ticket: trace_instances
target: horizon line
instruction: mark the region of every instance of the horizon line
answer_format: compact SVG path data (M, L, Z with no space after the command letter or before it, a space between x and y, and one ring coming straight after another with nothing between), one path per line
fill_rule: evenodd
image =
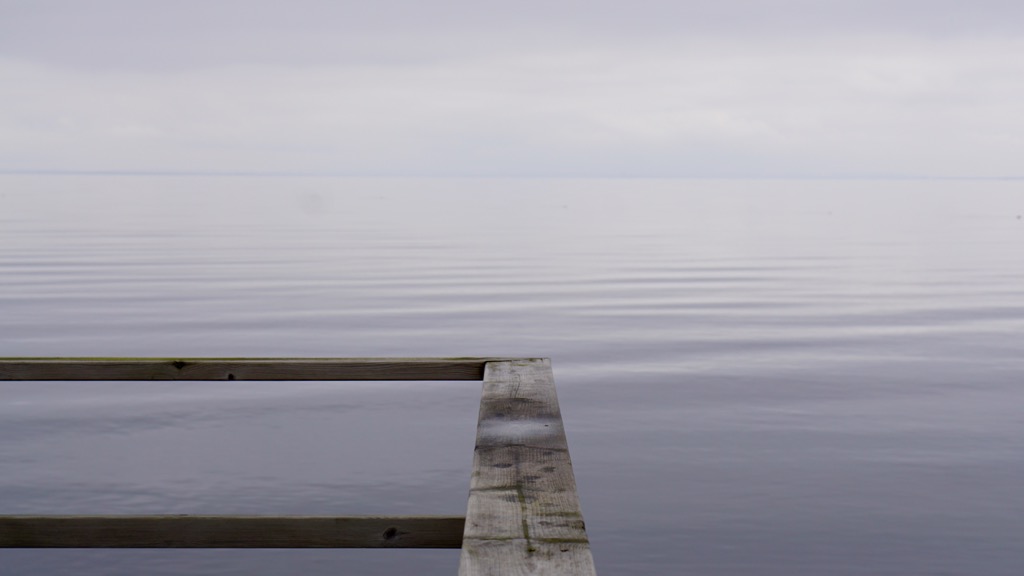
M336 172L294 171L242 171L154 170L96 170L0 169L0 175L77 176L169 176L192 177L253 177L284 178L293 177L371 179L630 179L665 180L980 180L1007 181L1024 180L1024 176L1016 175L983 176L967 175L950 176L906 174L786 175L759 175L755 174L717 175L706 175L596 174L416 174L409 175L393 174L359 174Z

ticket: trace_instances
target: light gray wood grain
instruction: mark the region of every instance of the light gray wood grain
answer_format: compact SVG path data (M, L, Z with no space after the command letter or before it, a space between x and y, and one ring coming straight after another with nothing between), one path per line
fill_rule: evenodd
M258 516L0 516L0 547L9 548L457 548L461 547L464 517L433 516L415 517L280 517Z
M557 543L520 540L504 541L474 541L470 547L464 545L460 561L459 575L502 576L532 576L539 575L562 576L591 576L595 574L593 561L589 544L577 543Z
M470 492L460 564L460 576L511 575L593 576L595 570L576 491L576 487L550 365L547 360L513 360L487 363L485 372Z
M0 380L39 380L62 381L103 380L191 380L195 381L234 380L332 380L345 381L400 380L481 380L488 358L183 358L0 358Z

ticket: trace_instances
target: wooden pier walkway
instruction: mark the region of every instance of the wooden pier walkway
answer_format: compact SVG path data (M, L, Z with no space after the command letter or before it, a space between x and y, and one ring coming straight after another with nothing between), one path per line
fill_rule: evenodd
M85 380L320 380L343 381L394 380L483 380L483 385L466 516L364 517L258 516L0 516L0 547L14 548L461 548L460 576L507 575L593 576L595 570L581 511L549 359L484 358L344 359L335 358L205 359L0 358L0 380L74 381Z

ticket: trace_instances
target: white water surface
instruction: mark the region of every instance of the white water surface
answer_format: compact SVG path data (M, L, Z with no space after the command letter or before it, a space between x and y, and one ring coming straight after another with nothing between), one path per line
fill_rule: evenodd
M1024 181L357 180L317 178L0 175L0 356L544 356L552 359L587 527L600 574L855 575L1021 575L1024 567ZM0 513L464 514L480 388L476 383L18 383L0 383ZM162 551L0 550L0 575L241 574L455 574L458 551Z

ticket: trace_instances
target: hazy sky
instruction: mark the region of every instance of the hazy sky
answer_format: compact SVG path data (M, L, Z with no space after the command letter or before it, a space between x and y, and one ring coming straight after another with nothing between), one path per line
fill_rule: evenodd
M0 170L303 172L363 175L661 176L1024 176L1024 2L991 0L625 0L487 2L404 0L0 0Z

